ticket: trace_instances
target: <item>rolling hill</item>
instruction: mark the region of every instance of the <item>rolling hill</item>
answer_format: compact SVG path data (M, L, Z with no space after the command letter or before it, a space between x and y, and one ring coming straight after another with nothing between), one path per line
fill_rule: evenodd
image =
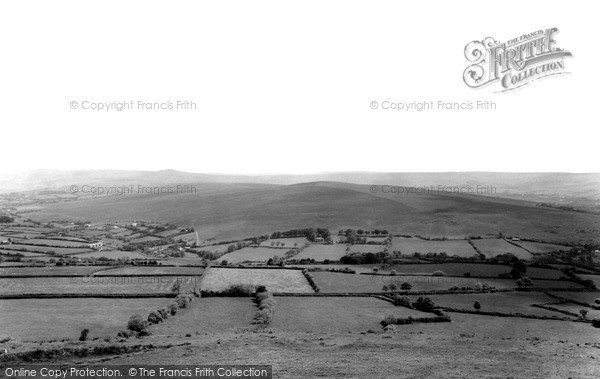
M551 242L587 242L600 240L600 215L564 211L536 206L535 202L473 195L461 195L444 193L396 195L370 192L370 186L335 182L312 182L291 185L239 184L211 183L196 184L197 194L134 195L103 197L82 201L61 202L49 205L40 211L29 213L27 217L41 221L62 220L129 220L133 219L156 220L195 227L201 238L233 239L293 228L315 226L327 227L335 231L346 228L374 228L387 229L395 233L456 237L499 234L536 238Z

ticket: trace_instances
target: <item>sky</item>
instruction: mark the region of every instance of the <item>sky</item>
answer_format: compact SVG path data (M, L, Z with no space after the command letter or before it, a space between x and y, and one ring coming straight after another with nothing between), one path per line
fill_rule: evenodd
M296 174L342 171L414 172L419 171L600 172L597 143L597 100L599 51L594 27L596 6L582 2L534 1L523 2L439 1L343 1L237 1L195 2L119 1L85 2L5 1L0 4L0 35L7 37L0 40L0 133L3 155L0 173L34 169L78 169L177 170L193 172L244 174ZM569 74L551 77L514 91L498 94L499 84L474 90L463 83L463 72L469 64L463 52L467 43L490 36L503 42L537 30L557 27L556 44L574 55L564 61ZM382 108L385 104L428 101L456 103L494 101L496 110L463 110L399 111ZM148 109L154 102L174 109ZM131 109L96 109L130 104ZM177 101L187 105L193 109L177 109Z

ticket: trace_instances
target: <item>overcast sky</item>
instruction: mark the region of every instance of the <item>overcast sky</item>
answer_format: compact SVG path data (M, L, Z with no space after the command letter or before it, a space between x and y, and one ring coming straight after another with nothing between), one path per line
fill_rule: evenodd
M83 2L7 1L0 4L0 138L3 152L0 172L35 168L177 170L197 172L253 174L266 173L310 173L326 171L548 171L599 172L597 104L599 49L595 7L579 2L537 1L469 2L432 1L341 1L184 2L124 1ZM570 75L551 77L510 93L498 94L499 84L476 90L466 87L461 76L468 63L463 54L466 43L491 36L502 42L536 30L557 27L556 44L574 54L564 62ZM402 112L370 108L371 101L386 102L434 101L457 102L495 101L497 110ZM172 102L175 107L177 101L195 101L197 110L148 110L100 111L82 109L84 104L119 102Z

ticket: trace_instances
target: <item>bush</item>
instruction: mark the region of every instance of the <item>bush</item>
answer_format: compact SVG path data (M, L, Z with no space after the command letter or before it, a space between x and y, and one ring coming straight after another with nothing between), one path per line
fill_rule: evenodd
M79 341L86 341L88 339L89 329L88 330L87 328L82 330L79 339Z
M598 299L595 299L595 304L596 304L600 305L600 298L596 298Z
M435 305L432 299L428 297L419 297L415 303L413 305L414 308L421 311L426 312L433 312L434 310Z
M166 308L162 308L157 311L160 315L163 320L167 319L168 318L170 313L168 309Z
M390 273L391 276L395 276L397 274L396 270L391 270Z
M151 324L157 324L163 321L163 318L161 314L157 311L152 311L148 316L147 321Z
M130 317L130 318L127 324L127 329L133 332L135 332L139 333L145 330L147 326L147 324L138 313L135 315Z
M255 324L260 324L264 325L268 324L272 321L274 312L275 302L271 294L266 289L261 292L255 294L255 300L258 304L258 310L252 323Z
M592 320L592 326L594 326L596 328L600 328L600 318L596 318Z
M475 301L473 306L475 310L479 311L481 309L481 305L479 301Z
M186 294L183 294L176 297L175 301L180 309L183 309L187 307L192 300L192 298L191 296Z
M179 308L177 304L178 303L172 303L169 307L169 311L172 316L176 315Z
M445 273L444 272L440 270L437 270L433 272L432 275L435 276L445 276Z
M400 296L398 295L394 297L394 305L397 306L401 306L409 308L412 308L412 305L409 297L407 296Z

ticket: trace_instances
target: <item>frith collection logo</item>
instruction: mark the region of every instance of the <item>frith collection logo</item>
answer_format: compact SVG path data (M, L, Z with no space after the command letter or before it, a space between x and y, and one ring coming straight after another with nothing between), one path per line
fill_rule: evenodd
M498 81L502 87L498 92L505 92L519 88L545 77L560 75L568 73L565 69L564 58L572 56L570 52L558 47L554 37L558 31L557 27L543 30L538 30L510 40L504 43L500 43L491 37L486 38L481 41L473 41L466 45L464 53L466 58L472 64L464 70L463 79L467 86L474 88L479 88Z

